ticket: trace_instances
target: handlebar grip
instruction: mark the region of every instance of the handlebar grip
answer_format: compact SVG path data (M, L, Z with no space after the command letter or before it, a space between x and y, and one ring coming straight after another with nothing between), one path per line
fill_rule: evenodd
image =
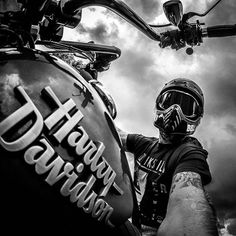
M206 35L204 36L211 37L225 37L229 36L236 35L236 25L221 25L217 26L207 27L205 30Z

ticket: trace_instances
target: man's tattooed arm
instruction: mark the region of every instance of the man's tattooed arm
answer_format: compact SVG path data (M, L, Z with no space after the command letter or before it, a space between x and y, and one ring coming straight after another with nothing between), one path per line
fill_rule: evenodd
M194 172L182 172L176 174L173 178L170 193L166 217L161 225L157 235L163 236L167 235L170 236L174 235L177 236L181 235L182 236L218 236L217 223L216 217L214 209L206 196L206 193L203 187L200 175Z

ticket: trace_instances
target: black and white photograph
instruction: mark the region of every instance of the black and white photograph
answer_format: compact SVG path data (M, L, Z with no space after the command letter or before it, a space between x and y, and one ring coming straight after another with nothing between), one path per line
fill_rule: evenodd
M0 128L1 226L3 235L55 235L59 234L121 236L236 236L236 65L236 1L231 0L0 0Z

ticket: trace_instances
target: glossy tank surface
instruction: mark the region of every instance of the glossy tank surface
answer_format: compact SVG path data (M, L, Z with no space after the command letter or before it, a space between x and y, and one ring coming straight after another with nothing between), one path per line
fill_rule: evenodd
M14 231L18 226L18 231L28 233L34 231L40 233L59 232L67 233L77 228L81 232L86 232L86 235L93 235L95 226L98 233L109 234L113 226L118 225L131 217L133 208L133 196L131 186L131 179L128 164L112 119L104 104L92 86L81 76L79 72L61 60L48 54L35 50L27 50L23 52L9 50L1 52L0 61L0 150L1 196L1 211L4 216L4 225L13 224L16 228L8 228L9 232Z

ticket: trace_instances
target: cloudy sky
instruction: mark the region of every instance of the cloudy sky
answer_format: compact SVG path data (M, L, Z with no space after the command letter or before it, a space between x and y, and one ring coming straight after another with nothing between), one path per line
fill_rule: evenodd
M116 121L121 128L129 132L140 133L149 136L158 136L158 132L153 126L154 102L157 95L164 83L177 77L183 77L195 80L203 89L205 96L205 115L195 135L209 152L208 160L213 177L213 181L208 187L211 192L221 222L225 227L222 231L223 235L236 235L236 137L236 37L205 39L202 45L194 48L194 54L190 56L185 53L185 48L178 51L168 49L161 49L156 41L152 40L111 11L101 7L90 7L84 9L81 24L75 29L65 31L65 39L69 40L88 41L92 40L98 43L112 45L121 49L122 53L120 58L112 63L109 71L100 74L100 80L111 94L116 102L118 113ZM168 23L162 11L162 5L166 0L125 0L124 2L135 11L148 23ZM236 24L236 0L224 0L206 17L199 19L204 22L209 26L220 24ZM201 12L205 11L216 0L182 0L184 12L192 11ZM196 21L196 16L191 22Z

